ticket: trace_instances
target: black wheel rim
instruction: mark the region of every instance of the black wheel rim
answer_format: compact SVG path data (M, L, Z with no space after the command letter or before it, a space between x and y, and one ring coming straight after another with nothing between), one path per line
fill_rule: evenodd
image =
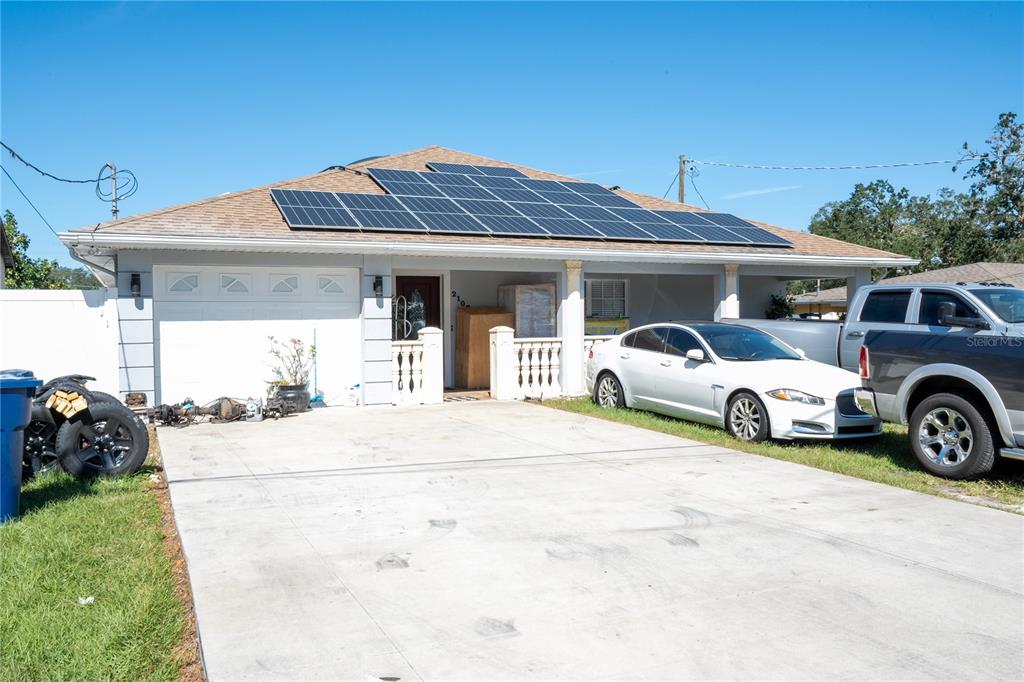
M84 425L82 425L75 446L76 450L75 455L84 467L100 473L112 471L122 464L133 448L134 442L129 426L118 418L114 417Z

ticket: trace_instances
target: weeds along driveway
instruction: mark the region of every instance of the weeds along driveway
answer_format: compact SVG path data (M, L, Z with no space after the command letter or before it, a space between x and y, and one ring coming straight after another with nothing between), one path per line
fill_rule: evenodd
M205 425L159 431L175 512L191 574L205 662L211 679L416 679L748 677L917 677L1019 679L1024 671L1024 517L894 488L531 404L482 402L406 408L326 409L276 422Z

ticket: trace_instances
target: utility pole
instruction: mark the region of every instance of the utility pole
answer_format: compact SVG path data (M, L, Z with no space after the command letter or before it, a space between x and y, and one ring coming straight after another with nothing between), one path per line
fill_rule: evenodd
M679 154L678 197L679 203L685 203L685 188L686 166L686 158L685 154Z
M112 220L116 221L118 216L117 195L118 190L117 183L117 170L115 164L111 162L107 162L104 167L111 169L111 206Z

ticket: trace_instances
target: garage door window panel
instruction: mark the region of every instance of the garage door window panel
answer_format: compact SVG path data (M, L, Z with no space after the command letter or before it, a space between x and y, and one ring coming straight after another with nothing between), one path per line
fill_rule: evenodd
M251 277L247 274L227 274L225 273L220 275L220 289L221 293L229 295L244 295L251 293Z
M271 275L270 282L270 293L277 295L284 295L295 294L299 289L300 283L300 279L298 275Z
M345 293L344 287L341 281L337 278L330 276L320 275L317 280L317 284L318 294L330 296L341 295Z
M167 278L167 290L169 294L181 295L190 294L196 292L199 288L199 273L168 273Z

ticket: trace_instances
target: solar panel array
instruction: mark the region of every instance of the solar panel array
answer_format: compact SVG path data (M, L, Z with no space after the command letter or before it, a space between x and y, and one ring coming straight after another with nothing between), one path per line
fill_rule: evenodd
M378 168L368 168L368 173L388 194L366 194L302 190L272 189L271 194L291 228L338 229L424 233L543 237L629 241L702 243L767 246L790 246L790 242L731 214L647 210L598 184L534 179L510 168L429 162L431 172Z

